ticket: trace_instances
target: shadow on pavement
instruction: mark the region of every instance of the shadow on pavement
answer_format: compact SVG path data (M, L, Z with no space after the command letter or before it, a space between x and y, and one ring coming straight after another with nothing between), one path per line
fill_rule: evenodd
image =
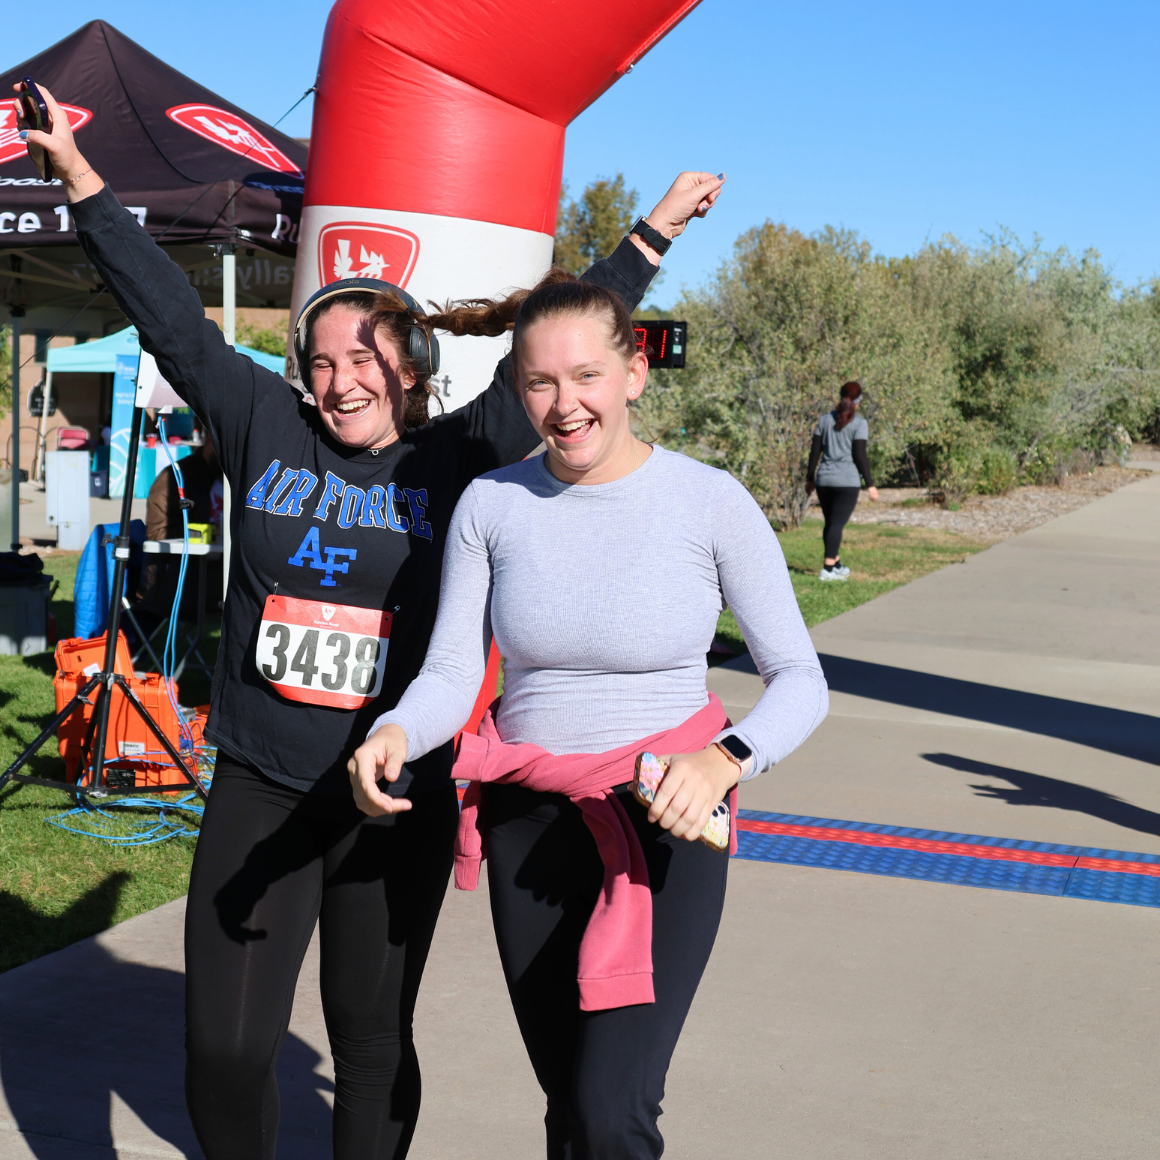
M1160 765L1160 717L925 673L912 670L829 655L819 655L830 690L888 703L975 720L1083 744L1122 756Z
M0 1084L10 1113L31 1151L43 1160L59 1159L62 1140L112 1147L114 1093L152 1133L188 1157L201 1157L186 1111L184 1099L184 975L176 970L120 961L97 941L90 940L0 975ZM329 1081L314 1073L321 1056L303 1040L288 1033L280 1055L278 1073L282 1104L278 1157L304 1158L329 1152L332 1113L323 1093L333 1090ZM121 882L100 884L74 906L91 912L97 906L115 907ZM148 1139L126 1139L126 1133L142 1135L121 1110L118 1114L119 1144L131 1153L151 1150ZM57 934L67 931L67 915L43 921L61 924ZM54 936L45 928L46 941Z
M1079 812L1140 833L1160 836L1160 813L1133 805L1111 794L1071 782L948 754L930 753L921 755L925 760L955 770L1005 780L1015 787L1010 789L991 785L971 785L979 796L1000 800L1014 806L1035 806Z

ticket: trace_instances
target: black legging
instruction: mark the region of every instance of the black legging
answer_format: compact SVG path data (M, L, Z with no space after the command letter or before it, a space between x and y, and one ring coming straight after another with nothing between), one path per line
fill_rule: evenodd
M861 490L857 487L836 487L817 485L816 490L825 521L823 537L825 558L831 560L839 558L843 531L855 509Z
M335 1066L333 1153L337 1160L387 1160L406 1156L420 1105L420 1073L412 1038L412 1019L418 988L450 872L458 811L454 786L416 796L412 811L373 819L360 813L348 795L303 794L269 780L249 768L219 756L192 870L185 925L187 1054L186 1097L196 1135L207 1160L273 1160L280 1106L274 1066L288 1026L297 976L317 918L320 930L322 1004Z
M697 842L675 839L647 819L647 812L627 793L618 794L641 838L653 895L653 955L655 1003L595 1012L580 1012L577 976L579 944L602 884L603 866L579 809L561 795L537 793L520 786L487 786L488 880L497 942L516 1017L538 1081L547 1096L546 1128L548 1160L655 1160L664 1147L657 1125L668 1065L715 940L725 897L728 857Z

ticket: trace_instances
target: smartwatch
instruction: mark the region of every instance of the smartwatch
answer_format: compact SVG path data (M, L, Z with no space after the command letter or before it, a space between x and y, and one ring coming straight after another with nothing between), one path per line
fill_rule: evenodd
M753 762L753 752L741 739L734 735L727 735L716 742L716 746L739 768L741 778L745 776L752 770Z
M667 238L647 223L643 217L639 217L628 232L637 235L656 252L662 256L668 251L672 243L672 239Z

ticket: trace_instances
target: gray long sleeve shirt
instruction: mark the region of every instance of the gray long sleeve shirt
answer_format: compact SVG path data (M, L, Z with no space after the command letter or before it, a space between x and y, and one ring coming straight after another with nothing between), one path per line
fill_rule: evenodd
M542 455L480 476L463 492L449 529L437 620L423 668L395 708L377 719L374 728L393 722L406 732L411 761L451 738L468 718L481 682L492 632L506 664L497 727L504 742L530 742L556 754L603 752L679 724L706 705L706 654L726 602L736 617L766 688L756 707L730 730L754 750L753 774L780 761L807 738L828 711L826 682L796 602L778 539L748 491L727 473L656 446L642 466L621 480L601 485L568 485L552 476Z

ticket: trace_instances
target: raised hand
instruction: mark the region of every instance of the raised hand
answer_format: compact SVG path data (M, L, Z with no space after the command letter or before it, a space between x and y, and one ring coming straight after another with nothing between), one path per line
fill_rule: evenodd
M716 175L703 172L687 171L680 173L664 196L645 220L659 232L670 238L681 235L692 216L704 218L715 202L727 178L724 173Z
M21 100L14 101L17 118L17 126L26 144L42 147L50 159L54 172L62 181L69 202L78 201L99 191L104 183L88 164L77 148L67 115L46 87L37 85L49 111L53 126L51 134L30 128L23 118ZM19 92L21 84L13 84L14 91Z

